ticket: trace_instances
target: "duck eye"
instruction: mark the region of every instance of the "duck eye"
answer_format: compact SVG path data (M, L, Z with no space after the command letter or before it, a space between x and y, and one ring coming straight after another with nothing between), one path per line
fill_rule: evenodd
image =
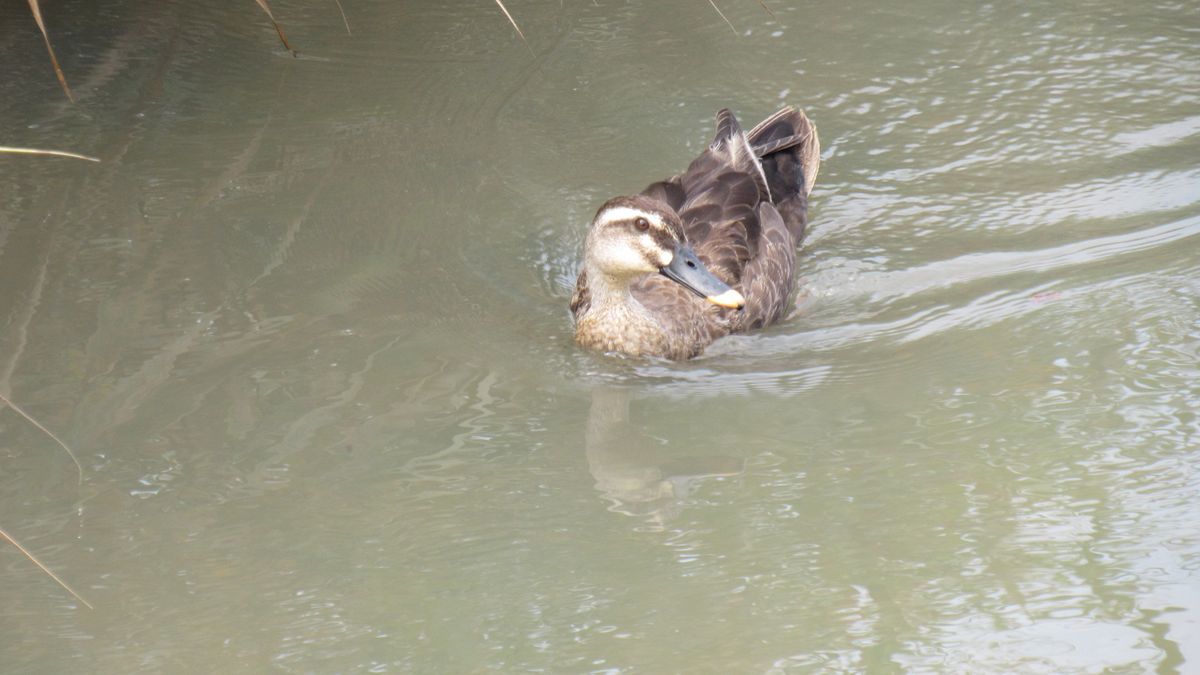
M647 219L643 217L638 217L634 222L635 227L640 231L645 231L649 229L649 223Z

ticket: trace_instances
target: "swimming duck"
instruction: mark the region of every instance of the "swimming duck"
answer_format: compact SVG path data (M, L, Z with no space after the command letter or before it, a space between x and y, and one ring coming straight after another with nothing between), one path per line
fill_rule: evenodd
M715 140L683 173L652 184L638 195L613 197L601 206L590 225L585 244L583 264L570 305L575 321L575 341L585 348L641 356L658 356L678 360L693 358L719 337L768 325L785 315L794 283L796 249L806 233L808 199L820 164L818 132L802 111L786 106L745 133L729 109L717 112Z

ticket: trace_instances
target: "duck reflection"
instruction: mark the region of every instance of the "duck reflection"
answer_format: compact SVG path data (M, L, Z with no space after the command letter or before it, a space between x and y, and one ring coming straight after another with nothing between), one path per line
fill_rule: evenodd
M705 478L738 475L744 470L742 459L724 455L680 456L678 451L673 452L667 440L650 436L630 421L631 389L601 384L593 390L586 431L585 445L589 468L598 489L611 504L610 510L633 516L648 517L651 523L661 525L680 514L690 493Z

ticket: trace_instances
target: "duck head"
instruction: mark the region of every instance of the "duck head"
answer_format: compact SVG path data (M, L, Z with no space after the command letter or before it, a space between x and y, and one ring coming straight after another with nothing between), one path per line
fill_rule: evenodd
M680 284L697 295L719 306L741 309L745 303L744 297L710 272L687 244L679 215L666 204L643 195L612 198L599 209L590 227L585 248L585 263L594 271L626 287L636 278L646 274L659 273Z

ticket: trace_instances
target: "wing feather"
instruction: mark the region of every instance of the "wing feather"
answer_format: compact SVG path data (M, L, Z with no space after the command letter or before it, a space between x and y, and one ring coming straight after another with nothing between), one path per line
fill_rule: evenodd
M741 292L748 300L745 308L738 311L717 307L660 275L649 275L632 285L633 295L656 317L696 346L697 353L720 335L763 327L786 316L795 282L796 249L805 234L808 200L820 162L820 149L815 127L801 111L787 106L756 125L749 133L743 132L735 116L726 109L717 113L717 133L712 143L682 174L649 185L642 193L668 205L679 214L687 240L704 263L717 276ZM571 308L586 307L590 300L585 279L581 277Z

